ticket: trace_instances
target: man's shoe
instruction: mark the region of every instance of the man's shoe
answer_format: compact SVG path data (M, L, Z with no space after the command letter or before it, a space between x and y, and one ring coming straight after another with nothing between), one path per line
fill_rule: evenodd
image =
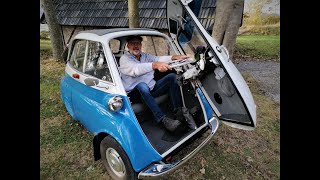
M180 108L178 108L174 114L174 118L180 121L180 122L184 122L185 120L181 106Z
M172 132L180 125L181 125L181 122L178 120L174 120L165 116L162 120L162 123L166 129Z

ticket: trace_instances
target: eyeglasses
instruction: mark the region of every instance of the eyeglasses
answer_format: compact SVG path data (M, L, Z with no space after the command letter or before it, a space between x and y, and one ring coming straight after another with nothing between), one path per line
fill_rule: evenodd
M139 41L131 41L129 42L128 43L128 44L135 45L141 45L141 42Z

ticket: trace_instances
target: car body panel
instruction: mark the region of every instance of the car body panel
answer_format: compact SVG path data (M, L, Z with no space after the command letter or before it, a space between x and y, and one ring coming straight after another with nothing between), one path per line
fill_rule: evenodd
M72 97L71 99L72 93L72 86L71 88L69 84L72 79L67 77L66 78L62 78L60 84L61 98L63 102L65 105L66 109L72 117L73 119L77 120L74 113L72 102Z
M124 101L123 108L118 112L112 112L107 107L107 103L110 98L114 96L114 94L109 94L82 84L75 80L72 81L73 78L68 75L64 77L73 90L72 95L72 100L73 108L77 109L73 117L79 120L81 124L83 124L90 133L96 135L102 132L109 134L117 140L127 154L132 163L133 168L138 172L144 168L152 162L161 160L162 158L154 149L147 140L138 123L133 113L127 97L122 97ZM66 101L65 97L63 101Z
M196 90L198 95L201 100L201 102L205 110L206 114L206 119L208 120L215 116L214 112L206 97L204 95L200 88L198 87Z

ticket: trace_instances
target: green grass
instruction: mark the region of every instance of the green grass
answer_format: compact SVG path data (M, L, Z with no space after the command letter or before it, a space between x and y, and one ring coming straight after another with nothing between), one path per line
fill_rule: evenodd
M40 55L41 59L44 59L49 57L52 56L52 50L51 41L49 40L40 39Z
M89 134L81 125L75 122L67 112L60 98L60 80L64 73L65 63L58 62L51 58L40 60L40 158L40 179L105 179L109 177L105 172L102 164L93 161L92 141L93 135Z
M253 58L265 60L273 60L280 61L280 36L274 36L252 35L239 35L236 40L235 55L236 57L245 58Z
M48 51L52 49L51 45L51 41L49 40L42 40L41 38L40 43L40 50L43 50Z
M184 166L169 176L169 179L280 179L280 105L267 98L259 88L259 84L248 74L243 75L250 88L257 106L257 128L253 131L238 130L227 126L221 123L219 128L212 141ZM111 179L100 161L93 161L93 155L92 142L93 136L79 124L73 120L66 110L60 98L60 81L64 73L65 64L57 61L47 56L45 57L41 56L40 67L40 179ZM251 42L258 38L257 44L277 38L270 38L266 37L262 42L263 37L258 37L239 37L238 42L243 42L249 46ZM47 49L50 43L47 41L40 40L40 48Z
M40 33L40 39L45 40L50 40L50 36L49 32L43 31L41 32Z

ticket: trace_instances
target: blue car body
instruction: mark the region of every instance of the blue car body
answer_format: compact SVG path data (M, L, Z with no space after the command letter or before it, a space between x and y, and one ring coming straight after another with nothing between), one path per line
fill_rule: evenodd
M115 138L127 153L132 163L134 169L138 172L140 171L152 162L160 161L162 158L154 149L146 139L143 132L138 124L127 97L123 97L124 101L124 107L119 112L115 113L107 109L106 105L108 101L113 95L100 91L79 83L70 76L66 74L61 81L61 89L62 99L66 106L68 111L73 118L83 124L89 132L95 135L102 133L108 134Z

